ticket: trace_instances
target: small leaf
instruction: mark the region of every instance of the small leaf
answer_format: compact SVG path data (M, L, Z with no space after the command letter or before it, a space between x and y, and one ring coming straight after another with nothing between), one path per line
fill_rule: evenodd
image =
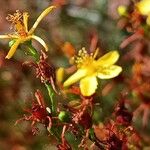
M16 41L16 39L14 39L9 42L9 48L10 46L11 48Z

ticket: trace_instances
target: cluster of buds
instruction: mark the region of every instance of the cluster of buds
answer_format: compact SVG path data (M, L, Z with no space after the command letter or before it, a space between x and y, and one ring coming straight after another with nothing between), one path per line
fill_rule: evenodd
M144 34L147 35L146 26L149 26L149 24L147 24L145 14L143 14L142 10L145 9L148 11L149 8L144 8L147 7L148 7L149 4L145 4L148 2L149 3L147 0L143 0L140 2L133 1L129 6L119 6L118 8L118 12L120 15L120 19L118 23L119 28L124 29L126 29L128 33L133 33L132 35L128 37L121 43L120 47L123 48L124 48L129 44L137 40L141 40L144 36Z
M135 129L132 126L132 116L133 116L132 112L129 112L125 105L126 101L124 98L125 97L122 97L120 102L116 105L113 115L113 119L108 121L108 122L103 125L99 126L100 127L95 127L95 133L97 137L97 143L98 143L104 148L102 149L116 150L120 150L120 149L124 150L129 149L140 149L141 145L141 140ZM97 134L97 132L101 132L101 136L100 134Z
M149 70L149 68L145 68L145 63L135 63L132 70L133 72L133 77L129 85L130 85L130 87L134 95L134 97L140 99L140 103L141 102L139 106L138 106L134 112L134 120L136 120L136 119L139 115L139 114L143 112L142 122L144 127L146 127L148 123L149 113L150 104L149 101L150 95L149 97L150 87L150 82L148 74Z
M92 128L92 113L94 104L94 100L92 96L90 97L86 97L82 96L80 91L78 87L73 87L67 92L80 96L81 100L82 101L77 101L75 100L71 101L66 105L64 105L64 108L68 111L60 111L59 116L58 116L61 121L66 123L66 129L64 130L71 132L78 138L82 137L81 139L81 143L77 146L81 148L82 147L86 149L88 149L86 144L86 140L89 139L89 129ZM81 126L85 134L81 134L80 129ZM68 148L67 150L69 150Z
M46 56L45 52L41 51L41 54L38 62L37 63L31 62L26 62L23 64L28 65L32 67L35 67L36 71L36 77L40 79L42 83L48 83L52 86L53 90L57 93L57 91L55 85L56 80L55 73L55 69L53 65L52 67L52 63L50 66L47 62L47 54Z
M133 98L140 100L140 104L135 110L133 116L135 121L137 117L138 117L140 113L143 113L142 121L145 128L148 123L150 105L149 100L150 97L148 93L150 92L150 83L149 76L150 72L149 61L150 60L149 53L149 43L147 39L149 39L148 31L150 23L150 1L148 0L142 0L140 1L134 1L132 5L129 6L129 8L121 6L118 10L122 13L119 23L120 24L122 28L126 28L128 32L132 32L133 34L128 37L121 43L120 47L123 48L127 47L127 46L131 45L132 49L131 51L126 53L125 57L124 57L126 61L130 59L134 60L134 63L132 67L132 75L131 73L132 78L128 79L127 84L133 95ZM124 19L126 19L126 23L122 24L122 23Z
M32 105L31 109L26 109L25 111L31 114L27 116L28 115L24 115L24 117L16 121L16 125L17 124L21 121L31 121L31 125L33 134L37 134L37 131L39 131L37 127L35 127L36 123L40 123L45 125L48 129L50 129L52 125L52 119L50 109L47 107L46 107L42 93L38 90L35 92L36 102L34 101Z
M127 6L122 5L118 7L118 12L120 16L120 19L118 23L119 27L124 28L129 32L137 32L137 30L141 29L143 24L145 24L149 25L148 18L145 16L149 16L148 15L150 11L150 9L148 5L150 4L148 0L141 0L140 2L134 1L130 2L130 4L131 5Z

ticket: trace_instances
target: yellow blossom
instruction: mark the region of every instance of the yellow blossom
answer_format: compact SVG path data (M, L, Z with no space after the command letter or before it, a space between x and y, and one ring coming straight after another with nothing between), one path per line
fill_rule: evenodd
M120 5L117 10L119 15L122 16L128 16L127 10L127 6L121 5Z
M136 4L138 11L143 15L147 16L147 24L150 25L150 0L142 0Z
M122 69L120 66L114 65L119 58L119 55L117 51L112 51L106 54L100 58L96 60L97 52L98 54L98 49L96 50L94 54L88 54L84 47L78 52L78 56L76 56L75 55L74 60L77 65L77 71L64 82L64 87L69 86L75 83L76 82L80 81L80 87L81 93L85 96L90 96L94 94L97 88L98 83L97 78L97 77L101 79L110 79L115 77L118 76Z
M27 12L21 13L18 9L12 16L10 13L6 19L11 22L15 30L15 32L11 34L5 35L0 35L0 38L3 39L15 39L15 42L11 47L6 57L8 59L10 59L14 54L16 50L20 44L30 40L33 39L37 41L44 47L47 52L48 50L48 48L45 42L39 37L35 35L34 36L34 32L38 25L44 17L49 14L54 7L55 9L55 6L51 6L47 8L40 14L40 15L35 22L30 30L28 30L28 18L29 16Z

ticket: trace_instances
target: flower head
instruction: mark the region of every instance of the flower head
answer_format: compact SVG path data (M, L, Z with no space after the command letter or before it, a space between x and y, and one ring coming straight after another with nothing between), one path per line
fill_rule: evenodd
M34 36L34 32L41 20L54 8L55 8L55 6L51 6L47 8L46 8L37 19L30 30L28 30L28 18L29 16L27 12L21 13L18 9L13 15L9 14L6 19L10 22L11 22L15 32L11 34L5 35L0 35L0 38L3 39L15 39L15 42L11 47L6 57L8 59L10 59L14 54L16 50L20 44L30 40L33 39L37 41L44 47L47 52L48 48L45 42L39 37L35 35Z
M77 71L64 82L64 87L69 86L80 80L80 88L82 95L86 96L90 96L94 94L97 88L98 83L97 81L97 77L101 79L108 79L113 78L119 75L119 74L122 70L122 68L120 66L114 65L118 59L119 57L119 55L117 51L112 51L106 54L100 58L96 60L97 52L98 54L98 48L95 52L95 53L88 54L84 47L83 49L79 50L78 54L79 55L74 57L74 62L76 63L77 67Z
M143 15L147 16L147 24L150 25L150 0L141 0L141 1L136 4L138 5L136 5L139 12Z

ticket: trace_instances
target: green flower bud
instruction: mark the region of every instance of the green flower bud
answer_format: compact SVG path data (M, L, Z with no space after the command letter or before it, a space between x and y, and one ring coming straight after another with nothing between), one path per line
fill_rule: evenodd
M59 120L63 122L69 122L70 120L70 113L65 111L61 111L58 116Z

